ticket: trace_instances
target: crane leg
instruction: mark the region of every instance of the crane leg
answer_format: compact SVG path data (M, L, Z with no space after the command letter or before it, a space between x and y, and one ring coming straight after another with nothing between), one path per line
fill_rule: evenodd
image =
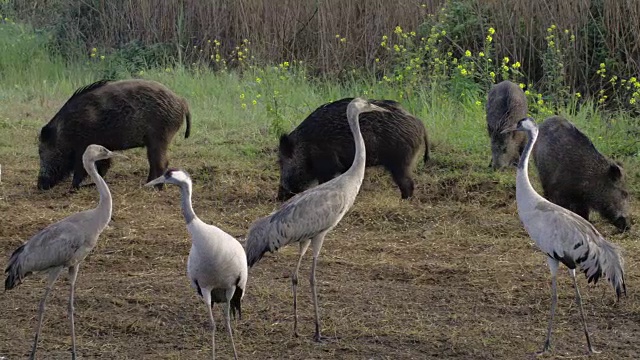
M549 351L551 345L551 341L552 325L555 313L557 302L557 273L559 262L552 258L548 258L548 264L550 269L552 282L551 287L551 306L548 326L546 339L542 350L537 355L541 355Z
M304 241L300 242L299 253L299 258L296 266L293 272L291 277L292 281L293 303L294 317L294 335L298 338L297 323L298 325L297 306L297 295L298 275L301 264L302 259L308 248L311 242L309 239Z
M211 290L209 289L202 288L202 296L206 306L212 327L212 358L215 360L215 334L216 328L215 321L213 315L211 301Z
M570 273L572 277L574 286L576 293L576 301L579 307L581 317L584 331L589 351L592 353L601 353L595 350L592 346L586 323L586 319L585 317L580 294L577 283L575 273L575 269L570 269Z
M69 273L70 289L68 311L68 315L70 320L72 341L72 347L71 352L72 356L72 360L76 360L76 342L74 320L74 302L75 284L77 276L79 269L79 265L69 267Z
M29 358L31 360L35 359L36 350L39 337L41 330L45 308L46 300L54 284L61 272L63 268L59 267L50 271L48 277L47 281L46 288L44 295L40 302L38 312L38 321L36 331L32 348Z
M238 359L235 344L233 339L233 335L231 326L230 317L230 304L229 299L225 304L224 313L226 325L231 341L231 344L233 349L234 355L234 359L236 360ZM232 296L233 295L233 291L231 295ZM235 292L235 287L234 290Z
M321 234L314 238L313 255L313 260L311 269L310 280L315 316L315 329L314 340L317 342L321 342L323 339L321 335L320 325L320 321L319 308L317 297L316 280L315 273L317 265L317 261L318 257L324 238L324 234Z

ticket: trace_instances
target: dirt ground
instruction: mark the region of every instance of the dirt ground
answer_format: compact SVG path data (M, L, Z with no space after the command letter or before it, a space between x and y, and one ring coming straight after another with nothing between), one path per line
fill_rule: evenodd
M301 338L293 337L292 300L289 274L296 262L297 246L267 255L251 270L243 304L243 318L233 323L236 346L241 359L531 359L544 341L550 303L550 279L545 257L538 252L517 218L514 182L489 173L484 164L451 166L435 148L433 163L417 173L415 198L404 202L387 174L379 170L367 171L365 182L352 210L326 239L319 261L317 277L323 333L332 338L324 344L313 343L313 314L308 277L311 260L309 252L302 265L299 303ZM178 188L170 187L161 193L141 186L146 180L147 165L144 150L126 151L131 160L117 160L106 178L113 195L113 220L101 236L97 246L81 266L76 289L76 331L79 358L134 359L193 359L211 357L210 327L205 307L185 277L190 242L181 214ZM267 149L248 163L218 162L181 143L172 146L171 165L183 167L194 177L194 208L199 217L237 237L243 237L252 221L275 210L278 179L274 154ZM3 268L14 249L48 224L95 205L98 197L95 187L85 187L73 194L68 193L70 180L49 191L41 192L34 187L38 169L36 143L26 151L4 152L0 190L0 264ZM583 274L579 278L588 324L596 350L603 351L593 359L640 359L640 299L638 225L629 233L618 235L612 226L595 217L595 225L606 237L624 248L628 295L616 304L614 292L607 283L587 284ZM32 275L19 287L0 295L0 358L11 360L27 357L31 346L38 302L44 292L44 276ZM553 352L545 358L580 358L588 355L570 278L564 268L559 277L559 302L553 334ZM38 354L40 359L69 359L70 332L67 314L68 282L61 276L49 299ZM232 358L230 343L223 325L221 308L216 307L218 358ZM637 220L640 211L635 198L632 213Z

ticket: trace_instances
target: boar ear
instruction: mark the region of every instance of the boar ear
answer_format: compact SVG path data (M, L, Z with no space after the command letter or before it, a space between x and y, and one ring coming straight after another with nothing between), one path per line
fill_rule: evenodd
M609 176L611 180L616 181L620 180L623 176L623 170L621 165L616 163L611 163L608 172Z
M281 154L285 157L290 158L293 154L293 150L294 148L293 143L289 137L285 134L281 134L279 142L279 147Z
M46 143L51 143L54 141L55 133L54 128L47 124L41 129L40 136L40 141Z

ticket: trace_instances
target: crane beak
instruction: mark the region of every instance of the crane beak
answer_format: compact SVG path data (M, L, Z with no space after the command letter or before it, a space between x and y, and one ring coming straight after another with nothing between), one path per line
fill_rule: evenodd
M108 157L109 155L109 158L119 157L120 158L126 159L128 160L130 158L122 154L114 152L109 152Z
M370 107L369 111L389 112L390 111L384 108L370 103Z
M144 186L153 186L158 184L165 183L165 179L164 175L161 176L145 184Z
M510 127L505 129L500 132L501 134L505 134L511 132L517 131L517 128L515 127Z

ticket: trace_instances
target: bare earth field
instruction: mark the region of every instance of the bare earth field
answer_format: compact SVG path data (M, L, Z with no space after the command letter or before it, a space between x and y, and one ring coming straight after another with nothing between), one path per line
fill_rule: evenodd
M268 254L251 270L243 305L243 318L233 323L237 348L241 359L530 359L544 341L550 303L550 279L546 261L524 231L517 217L513 176L489 174L485 163L468 164L448 154L445 146L435 146L432 163L418 170L415 197L403 202L388 174L376 169L368 170L363 187L354 207L327 238L320 257L317 277L323 332L334 339L324 344L313 343L313 308L307 279L311 261L310 251L302 264L300 294L301 338L292 336L292 299L289 276L297 256L297 246L285 248L277 254ZM144 149L127 151L130 161L118 159L106 177L114 198L113 220L102 235L96 248L81 266L76 293L76 327L79 358L134 359L184 359L211 358L210 328L205 307L186 279L186 259L191 245L181 214L178 188L172 186L161 192L142 187L148 174ZM181 130L170 151L171 165L185 168L194 178L194 208L198 216L237 237L243 237L252 221L275 210L278 175L273 145L239 161L217 159L216 148L225 144L208 144L198 136L184 141ZM34 188L38 169L37 147L35 137L42 120L31 120L20 126L2 128L4 148L0 154L2 177L0 187L0 264L3 269L11 252L43 227L70 214L95 206L99 197L94 187L85 187L73 195L69 193L70 180L45 193ZM624 248L628 295L616 304L614 292L606 282L588 286L582 273L579 278L588 324L596 350L603 351L592 359L640 359L640 279L637 220L631 232L620 234L596 216L595 225L606 237ZM44 276L34 274L19 287L0 295L0 358L11 360L27 357L36 323L37 305L44 291ZM550 358L578 358L588 356L570 277L564 269L559 275L559 299ZM69 359L70 333L66 311L68 291L67 278L60 277L49 300L38 354L40 359ZM218 358L232 358L231 346L223 325L221 308L216 307ZM635 220L640 213L637 198L631 203Z

